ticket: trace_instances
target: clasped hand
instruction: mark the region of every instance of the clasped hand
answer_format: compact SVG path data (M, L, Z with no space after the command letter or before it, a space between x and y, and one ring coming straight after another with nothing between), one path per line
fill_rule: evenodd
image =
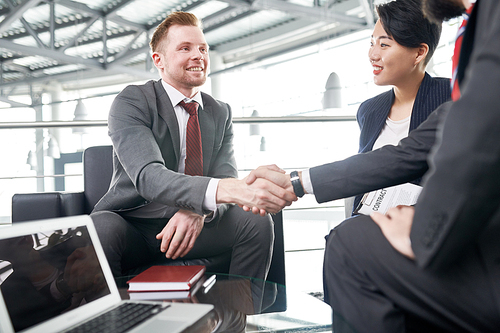
M246 184L250 186L255 186L261 188L270 184L272 184L270 193L271 193L277 198L276 203L278 205L275 212L279 211L285 207L291 205L292 202L298 200L293 190L289 175L285 173L286 172L274 164L272 165L261 166L251 172L245 179ZM265 215L266 210L256 205L239 204L246 211L251 211L255 214Z

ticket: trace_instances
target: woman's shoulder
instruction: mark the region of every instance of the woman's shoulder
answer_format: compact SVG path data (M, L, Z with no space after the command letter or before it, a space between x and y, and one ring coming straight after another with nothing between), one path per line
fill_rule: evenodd
M437 88L443 88L449 90L451 95L451 86L450 84L451 80L450 78L442 77L433 77L426 73L428 78L428 80L427 81L430 86Z
M387 91L368 99L361 103L359 108L358 111L358 116L365 113L370 112L370 111L379 109L385 105L392 105L393 93L392 89Z

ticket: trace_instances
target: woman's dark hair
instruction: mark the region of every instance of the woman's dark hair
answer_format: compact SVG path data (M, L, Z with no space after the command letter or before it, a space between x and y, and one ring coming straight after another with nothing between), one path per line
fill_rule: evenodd
M428 53L424 61L424 65L428 63L438 45L442 28L442 24L431 23L424 15L422 9L422 0L396 0L377 6L377 12L381 23L386 33L390 36L399 44L406 47L413 48L419 47L421 43L427 44L429 48Z

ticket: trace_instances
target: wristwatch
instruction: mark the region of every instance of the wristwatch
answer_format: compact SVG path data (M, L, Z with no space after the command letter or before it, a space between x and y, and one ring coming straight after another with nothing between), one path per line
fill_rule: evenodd
M300 180L300 178L297 171L292 171L290 174L291 181L295 195L300 198L301 197L304 195L304 190Z

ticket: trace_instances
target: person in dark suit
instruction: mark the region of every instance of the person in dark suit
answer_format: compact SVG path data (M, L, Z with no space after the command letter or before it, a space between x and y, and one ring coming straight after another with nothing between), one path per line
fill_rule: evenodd
M461 97L451 105L447 116L441 126L430 159L430 169L424 178L423 190L415 207L399 207L389 210L386 215L376 214L352 218L332 230L327 242L324 265L326 291L335 314L334 332L399 332L406 331L429 332L498 332L500 321L500 206L500 135L496 127L500 125L498 88L500 84L500 3L495 0L478 0L474 5L463 39L458 69ZM466 0L426 0L425 6L428 17L445 17L456 11L470 5Z
M424 181L424 189L415 208L401 207L389 211L387 215L359 216L347 220L330 232L325 252L324 271L325 298L331 304L334 311L334 332L400 332L405 331L496 332L500 326L500 264L500 231L499 194L500 179L498 175L500 140L497 128L500 124L497 88L500 83L500 42L498 35L500 20L500 4L493 0L478 0L466 29L458 69L458 79L463 96L456 102L443 104L424 122L397 146L388 146L338 162L316 167L301 173L294 181L299 195L304 190L315 195L319 203L351 195L353 191L367 191L369 186L390 186L410 177L420 175L431 167ZM423 0L426 14L439 20L455 17L470 5L467 1L455 0ZM256 169L248 180L249 184L257 177L265 177L286 188L292 188L290 178L273 165ZM432 146L432 154L426 162Z
M209 66L208 46L197 18L191 13L177 12L168 16L157 28L151 39L153 61L161 76L161 80L126 87L114 100L109 115L109 132L113 145L113 175L109 190L96 205L91 215L113 272L116 276L143 269L153 264L167 264L179 258L190 260L221 256L230 257L229 273L265 279L270 265L274 235L272 221L268 215L254 216L229 203L252 203L268 212L278 212L283 204L290 204L296 196L265 180L257 187L238 180L233 148L232 112L230 106L200 91L199 87L205 83ZM200 123L198 134L191 135L191 121ZM225 271L225 267L210 267L210 262L199 261L213 271ZM198 104L192 111L189 105L192 101Z
M393 85L392 89L376 96L362 103L357 111L357 120L360 128L359 153L370 151L388 144L395 145L410 132L416 128L441 104L449 100L451 94L450 79L430 76L425 70L438 45L441 32L441 23L432 23L424 17L421 7L421 0L397 0L380 5L376 8L379 18L373 31L369 53L370 62L373 67L374 81L375 85ZM354 200L354 211L361 200L362 195L358 195ZM412 183L419 184L421 179L412 179Z

